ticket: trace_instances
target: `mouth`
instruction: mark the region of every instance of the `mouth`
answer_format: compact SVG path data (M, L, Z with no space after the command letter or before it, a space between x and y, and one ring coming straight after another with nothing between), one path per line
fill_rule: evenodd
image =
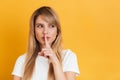
M45 37L42 37L42 40L45 41ZM49 38L51 37L46 37L47 40L51 39Z

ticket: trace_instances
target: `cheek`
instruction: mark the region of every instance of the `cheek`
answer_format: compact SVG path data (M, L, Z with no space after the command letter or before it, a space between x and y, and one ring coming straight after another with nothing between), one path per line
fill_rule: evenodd
M57 33L57 31L55 29L52 33L53 42L55 40Z
M36 40L37 38L38 42L41 42L41 34L40 36L41 33L40 32L36 30L35 32Z

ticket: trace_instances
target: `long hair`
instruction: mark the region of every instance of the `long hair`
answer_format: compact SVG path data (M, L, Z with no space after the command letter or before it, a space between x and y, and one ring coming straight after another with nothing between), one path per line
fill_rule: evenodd
M38 54L39 51L41 51L41 43L40 45L36 38L35 33L35 22L38 16L41 15L44 17L44 20L51 24L53 24L57 26L57 35L55 39L52 43L51 47L58 59L61 64L62 67L62 57L61 52L62 50L61 45L62 39L61 32L61 28L58 16L57 15L54 10L49 7L45 6L38 8L32 15L30 21L30 26L28 44L28 49L27 53L24 67L24 71L22 80L30 80L32 76L34 70L36 58ZM54 72L52 64L51 63L49 68L48 75L48 80L55 80Z

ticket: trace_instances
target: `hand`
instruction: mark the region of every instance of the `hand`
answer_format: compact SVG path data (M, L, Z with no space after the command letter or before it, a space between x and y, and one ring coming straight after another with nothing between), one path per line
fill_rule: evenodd
M41 52L38 53L38 55L43 56L49 59L49 62L54 64L54 62L55 64L58 60L55 54L51 48L47 40L46 35L45 36L45 48L42 49Z

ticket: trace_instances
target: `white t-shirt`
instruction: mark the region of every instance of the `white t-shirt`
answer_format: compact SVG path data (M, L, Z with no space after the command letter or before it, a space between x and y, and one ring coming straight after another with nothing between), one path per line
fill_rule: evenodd
M32 78L31 80L47 80L48 73L49 65L48 59L42 56L40 56L38 55L36 59L35 65L35 69L33 73ZM63 50L62 53L64 56L64 58L62 64L63 72L68 72L66 71L75 72L77 76L78 75L80 74L78 66L77 58L75 54L69 49L65 50ZM23 71L24 63L26 55L25 53L24 55L23 55L19 57L18 58L14 67L12 74L13 75L21 77L23 76Z

